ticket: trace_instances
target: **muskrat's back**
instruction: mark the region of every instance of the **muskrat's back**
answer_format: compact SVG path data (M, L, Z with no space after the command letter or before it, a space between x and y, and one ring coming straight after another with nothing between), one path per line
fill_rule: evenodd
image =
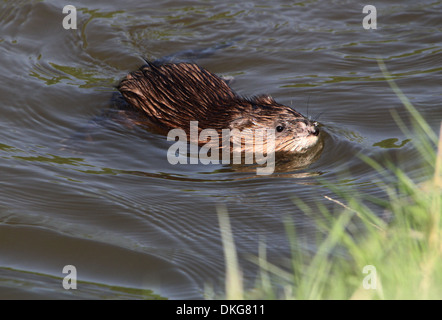
M184 128L189 125L189 121L198 120L200 128L227 128L233 114L225 111L229 108L226 104L234 104L239 100L235 93L231 90L224 80L194 64L182 63L178 64L168 64L157 66L153 64L145 65L137 71L129 73L126 78L121 81L118 88L127 102L138 110L142 110L148 118L152 125L164 130L168 130L176 128Z

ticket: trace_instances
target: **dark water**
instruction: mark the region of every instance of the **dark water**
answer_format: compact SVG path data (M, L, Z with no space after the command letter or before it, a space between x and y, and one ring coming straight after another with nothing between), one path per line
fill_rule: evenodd
M314 217L306 216L293 203L294 196L309 204L321 202L331 205L323 196L333 194L317 182L318 175L346 192L381 196L376 184L381 176L357 157L359 153L381 160L387 157L393 159L412 176L424 179L416 150L392 119L391 109L407 119L407 112L382 76L375 58L382 57L398 85L436 132L442 119L442 27L441 23L442 1L372 1L377 9L377 30L365 30L362 26L364 2L354 1L243 1L239 2L201 1L89 1L2 1L0 10L0 298L203 298L206 292L205 285L212 285L217 293L223 292L224 262L216 206L223 203L228 210L247 287L254 284L257 269L246 258L257 254L259 241L265 241L269 260L277 264L290 256L283 221L287 215L294 223L304 249L314 251ZM185 50L203 49L234 40L230 44L197 62L216 74L235 77L233 88L242 95L270 94L278 101L313 116L317 114L326 134L324 150L319 160L303 170L287 170L268 176L258 176L253 172L242 172L223 165L171 165L165 160L168 144L165 137L115 124L92 128L92 141L84 140L81 134L93 118L107 108L115 85L126 73L139 67L144 58L156 59ZM75 265L78 275L77 290L65 290L62 285L64 265ZM64 30L62 7L68 4L76 5L78 29Z

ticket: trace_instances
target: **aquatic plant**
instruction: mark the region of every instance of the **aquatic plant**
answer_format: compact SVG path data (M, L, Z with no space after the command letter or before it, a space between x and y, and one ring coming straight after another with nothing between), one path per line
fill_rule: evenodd
M227 269L226 298L277 299L442 299L442 225L441 221L442 207L442 124L439 138L395 83L382 60L378 59L379 67L390 86L411 115L412 127L408 129L399 115L392 112L397 124L410 139L419 152L428 180L416 182L405 172L393 163L389 163L388 167L393 177L385 177L384 167L368 157L362 157L373 169L379 171L385 180L378 183L386 195L384 199L373 199L380 211L387 212L391 218L387 221L371 208L364 203L362 194L360 198L347 195L335 187L328 185L336 195L336 199L326 196L327 200L333 202L340 212L332 212L319 202L314 209L299 200L295 201L295 205L307 214L320 213L323 219L318 219L318 228L325 237L318 245L316 252L312 255L305 254L299 246L293 224L287 221L286 228L291 248L291 265L289 271L269 262L266 257L265 246L261 244L258 257L254 259L260 270L256 287L252 290L245 290L242 285L241 275L225 208L219 212Z

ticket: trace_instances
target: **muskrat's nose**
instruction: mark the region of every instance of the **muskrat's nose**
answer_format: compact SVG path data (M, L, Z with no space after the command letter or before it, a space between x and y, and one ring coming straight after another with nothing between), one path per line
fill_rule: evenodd
M317 122L313 122L312 125L312 131L311 131L313 135L318 136L320 132L318 125L318 123Z
M318 136L320 133L320 132L317 121L313 122L307 119L301 119L303 120L298 120L298 124L297 124L300 131L303 131L310 135Z
M305 120L304 122L309 133L313 135L318 136L320 132L319 129L318 124L315 120L315 122L308 121L310 120Z

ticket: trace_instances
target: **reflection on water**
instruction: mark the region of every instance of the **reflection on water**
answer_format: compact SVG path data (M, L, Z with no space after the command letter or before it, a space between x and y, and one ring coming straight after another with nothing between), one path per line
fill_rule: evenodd
M293 221L301 249L313 253L316 248L315 218L299 210L292 199L300 199L307 205L335 206L323 196L337 197L318 181L327 181L352 196L362 192L371 196L383 196L376 184L380 174L361 160L360 155L369 156L380 162L393 161L421 180L422 165L412 144L395 123L392 109L408 127L410 121L401 103L386 83L375 59L382 56L396 82L436 132L442 118L440 82L441 73L440 4L428 1L378 4L378 29L368 31L362 28L362 3L314 1L297 3L273 2L271 6L245 1L234 4L207 1L203 3L170 1L154 3L104 3L75 2L78 12L78 30L63 30L62 6L54 1L27 1L0 3L0 65L1 77L0 128L0 298L170 298L204 298L206 285L212 285L217 293L223 291L224 261L216 210L218 204L223 203L228 210L247 288L254 285L258 268L247 258L257 254L259 242L265 240L268 260L282 266L291 254L283 222L288 217ZM303 114L321 114L320 121L324 129L324 148L310 159L280 158L274 174L258 177L254 167L219 165L172 165L167 162L167 150L170 144L163 136L102 118L102 112L109 109L114 87L121 78L144 63L143 57L152 60L176 56L180 52L220 76L233 77L232 88L241 95L271 94L279 103L291 106ZM80 289L67 291L62 286L64 265L76 265Z
M411 141L411 139L404 139L402 142L398 143L398 139L396 138L390 138L373 144L373 146L377 146L383 148L388 148L386 149L393 148L401 148Z
M59 83L65 80L67 84L76 85L77 80L83 84L78 85L79 88L93 88L99 85L107 85L112 86L114 82L114 78L106 78L100 77L99 71L90 71L85 69L74 67L60 65L53 63L49 63L50 66L44 66L37 64L35 66L29 75L45 82L46 85L51 85Z

